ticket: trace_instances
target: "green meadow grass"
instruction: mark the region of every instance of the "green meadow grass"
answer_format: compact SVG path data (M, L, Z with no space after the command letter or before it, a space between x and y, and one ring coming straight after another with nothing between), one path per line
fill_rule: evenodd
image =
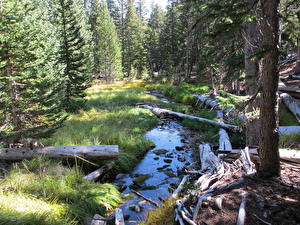
M103 215L120 204L123 200L118 190L113 185L106 183L102 184L86 181L81 178L88 172L99 167L86 166L86 162L80 162L80 158L69 162L71 166L58 160L51 160L44 158L25 160L11 169L4 179L0 180L0 225L73 225L82 224L85 217L92 216L97 213ZM153 143L144 138L144 134L157 124L157 119L152 113L145 109L136 108L135 103L155 100L153 96L145 95L142 81L128 83L122 82L111 84L96 84L87 90L87 99L80 112L69 116L62 127L50 138L41 140L44 145L51 145L55 146L64 145L120 145L120 154L113 172L116 173L130 171L139 161L149 148L153 147ZM100 165L106 162L95 162Z
M44 158L37 158L32 160L25 160L15 165L14 167L4 179L0 181L0 224L11 225L73 225L82 224L85 217L92 216L97 213L103 215L106 211L111 210L123 201L122 197L116 188L110 184L101 184L82 180L83 174L78 167L68 167L57 161Z

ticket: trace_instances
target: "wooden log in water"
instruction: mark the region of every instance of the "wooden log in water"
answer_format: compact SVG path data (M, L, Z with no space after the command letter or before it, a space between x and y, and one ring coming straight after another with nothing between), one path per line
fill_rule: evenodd
M115 225L125 225L125 223L122 209L118 208L115 210Z
M184 119L197 120L197 121L202 122L208 123L212 125L226 129L231 131L238 132L240 131L240 128L237 126L229 124L221 123L223 122L218 122L211 120L203 118L185 114L177 112L171 111L172 110L162 109L160 108L147 105L139 105L139 107L148 109L152 111L156 116L161 117L165 116L166 118L167 116Z
M76 146L53 146L41 148L36 148L32 149L28 148L0 148L0 159L5 160L16 161L25 159L29 159L42 156L52 158L64 159L71 158L77 158L75 157L82 158L91 160L108 159L114 159L118 158L119 150L117 145L80 145Z

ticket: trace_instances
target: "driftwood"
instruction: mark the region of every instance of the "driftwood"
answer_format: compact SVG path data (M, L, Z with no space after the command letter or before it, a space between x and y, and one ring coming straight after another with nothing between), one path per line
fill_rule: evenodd
M219 132L219 150L228 150L232 149L232 147L228 134L224 129L220 129Z
M132 190L132 192L145 200L157 207L159 207L159 204L148 198L144 196L140 193L134 190Z
M109 163L105 165L89 174L84 177L83 178L83 179L91 181L94 180L96 180L105 173L112 169L113 168L115 164L113 163Z
M115 210L115 225L125 225L123 213L122 209L118 208Z
M200 122L203 122L208 123L212 125L220 127L228 130L236 132L240 131L240 128L237 126L229 124L222 123L207 119L190 115L185 114L177 112L172 111L170 110L162 109L155 107L147 105L139 105L139 107L148 109L152 111L156 116L160 117L164 116L166 117L168 116L183 119L187 119L196 120Z
M196 106L199 102L201 102L206 105L213 109L220 110L223 112L229 121L235 120L237 119L243 121L246 119L245 115L242 114L230 107L226 108L227 107L223 107L217 102L219 101L203 96L199 95L195 95L193 96L197 98Z
M5 160L9 160L13 161L33 158L43 156L51 158L57 158L61 159L72 158L77 158L75 157L93 160L102 159L114 159L118 158L118 153L119 153L117 145L80 145L78 146L65 146L49 147L29 149L25 148L4 148L0 149L0 159Z
M296 118L299 123L300 123L300 106L299 102L298 102L288 94L287 93L284 93L280 94L280 97L284 103Z
M185 175L175 191L173 193L171 197L172 198L176 198L183 188L184 185L188 179L188 175Z
M300 163L300 152L299 150L287 149L279 149L279 155L281 160L285 160L291 162ZM231 154L238 154L242 153L242 150L238 149L234 149L226 152L230 155ZM251 148L250 150L249 148L249 153L254 155L258 155L257 149L253 148Z
M246 193L242 193L242 198L241 203L239 209L237 220L237 225L243 225L245 224L246 216L246 199L247 195Z

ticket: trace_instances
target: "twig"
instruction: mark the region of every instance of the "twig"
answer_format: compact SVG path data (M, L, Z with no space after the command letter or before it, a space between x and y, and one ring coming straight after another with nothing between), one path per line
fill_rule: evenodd
M246 193L242 193L242 199L239 209L237 221L237 225L243 225L245 224L246 216L246 199L247 195Z
M260 218L255 214L252 215L258 219L258 220L267 225L272 225L272 224Z
M140 193L134 190L132 190L132 192L140 197L141 197L145 200L154 205L157 207L159 207L159 204L144 196Z

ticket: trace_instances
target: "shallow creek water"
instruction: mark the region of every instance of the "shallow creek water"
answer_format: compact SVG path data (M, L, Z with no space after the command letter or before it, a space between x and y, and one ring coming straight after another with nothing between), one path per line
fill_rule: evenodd
M172 120L163 120L159 126L146 133L146 137L150 140L155 143L156 147L148 151L144 158L134 170L129 174L118 174L115 184L124 187L123 194L130 193L132 188L146 197L160 204L162 203L160 199L163 198L167 198L171 193L169 187L180 182L180 180L178 172L185 166L190 164L192 160L192 149L184 148L184 143L186 140L182 137L181 133L183 129L179 122ZM130 218L126 221L126 225L138 224L143 220L146 213L150 208L154 208L155 207L143 199L135 195L130 199L120 206L125 216Z

